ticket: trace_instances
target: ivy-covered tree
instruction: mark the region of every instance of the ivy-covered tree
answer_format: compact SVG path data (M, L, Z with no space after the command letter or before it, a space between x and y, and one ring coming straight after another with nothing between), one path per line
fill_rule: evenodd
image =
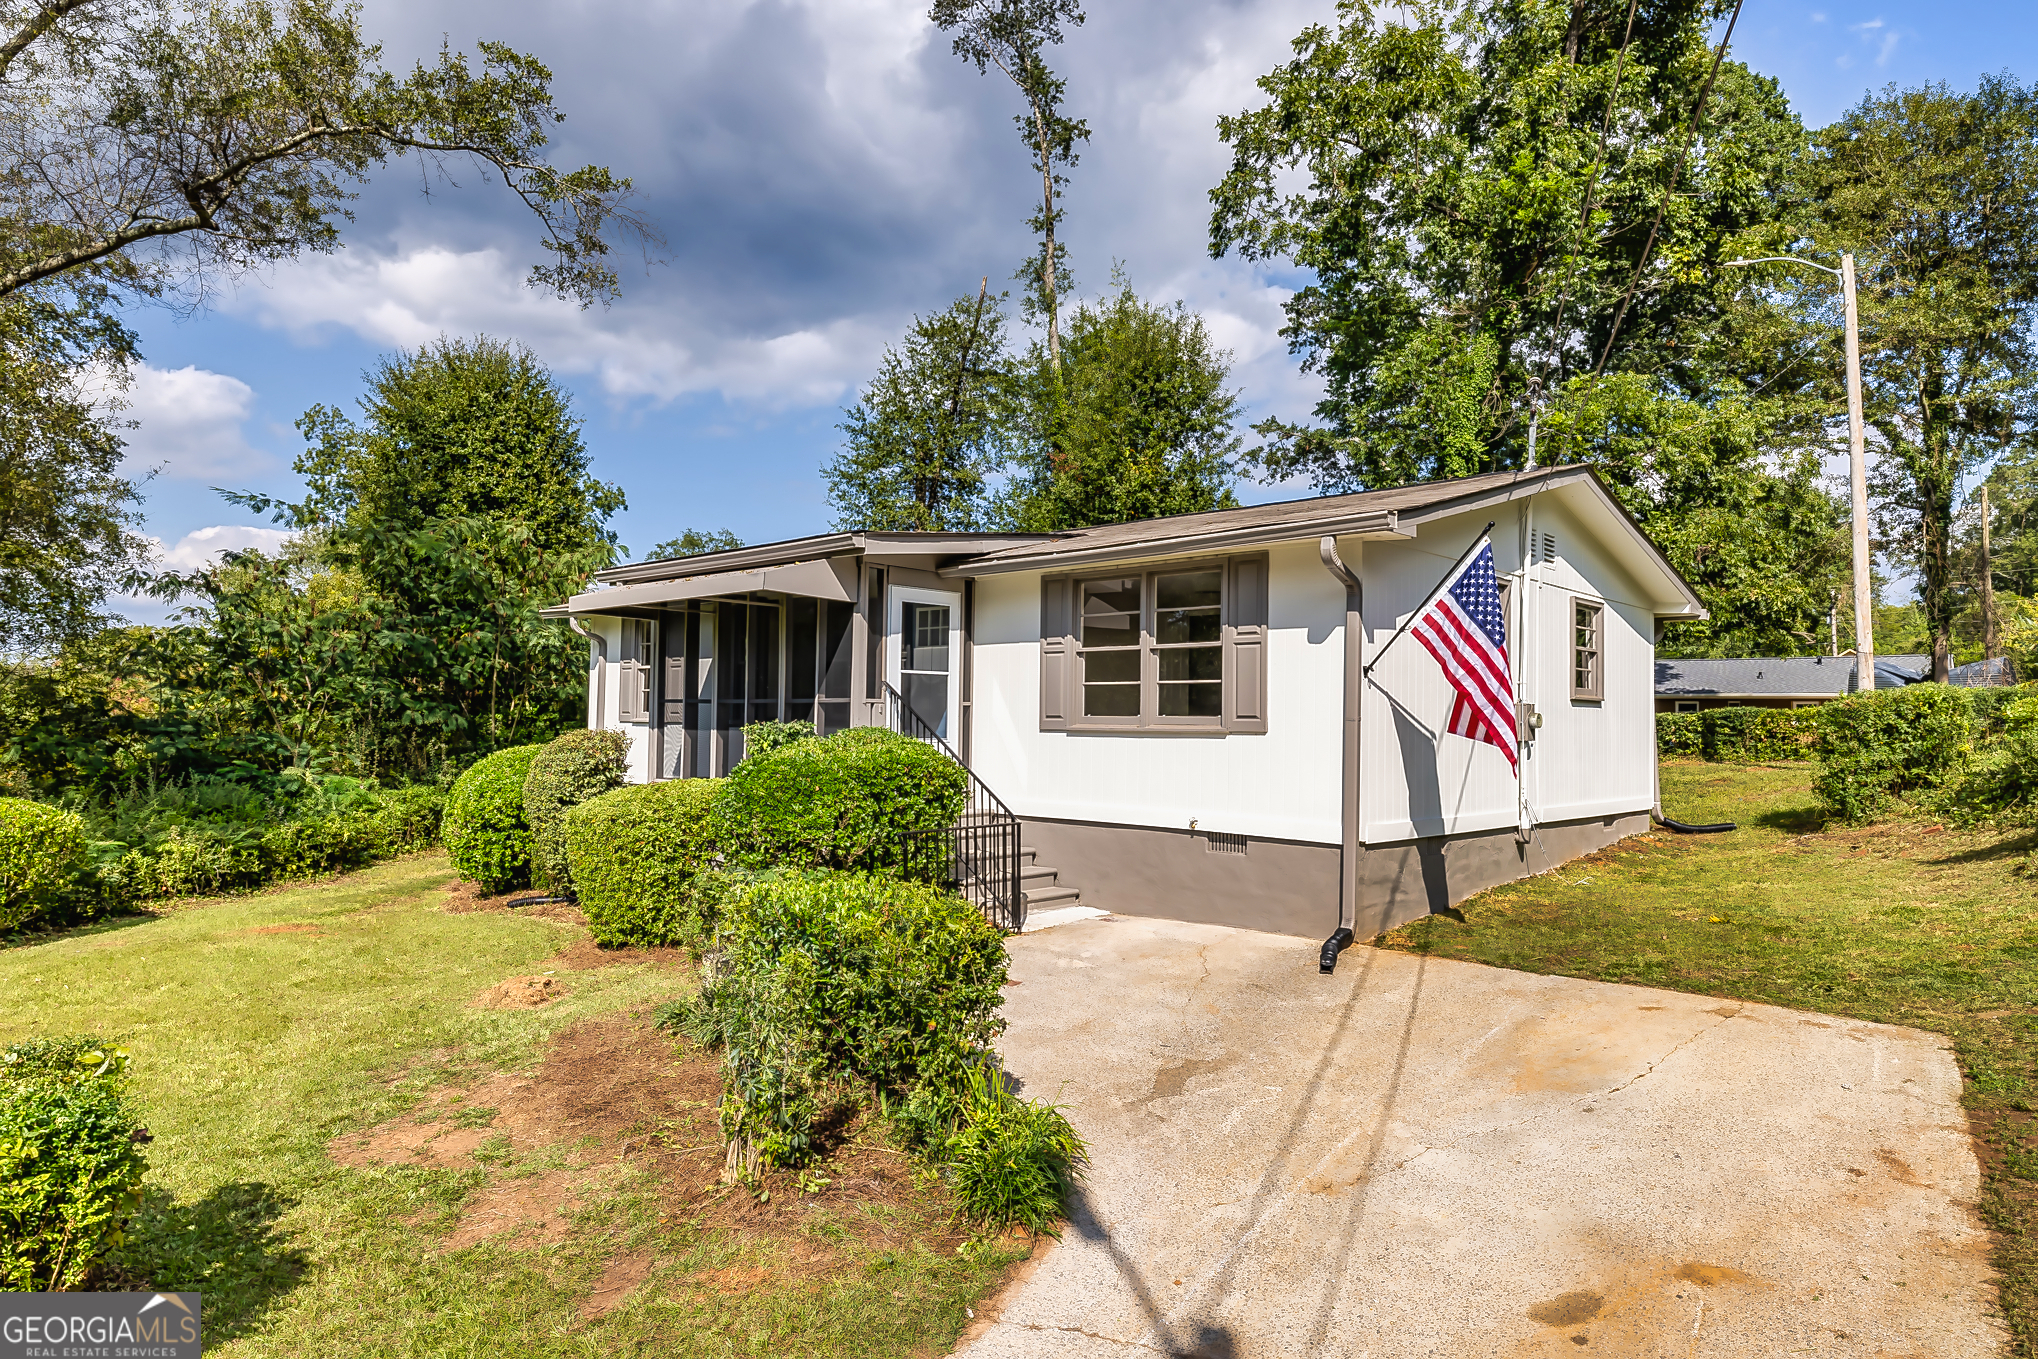
M1012 480L1000 497L999 519L1023 531L1046 532L1234 506L1232 457L1240 447L1238 394L1227 389L1230 355L1215 348L1203 319L1179 303L1172 307L1144 302L1121 276L1118 291L1094 305L1080 303L1071 316L1060 366L1038 343L1021 366Z
M367 423L360 427L332 406L315 405L297 424L311 446L295 463L310 491L294 515L304 525L354 523L386 531L416 527L430 520L481 516L528 526L534 542L549 551L580 551L615 541L605 523L626 504L621 488L594 478L567 390L526 347L480 336L472 340L445 339L387 358L368 375L369 393L360 404Z
M687 529L677 537L660 542L644 554L644 560L659 560L735 550L743 546L741 539L728 529L703 530Z

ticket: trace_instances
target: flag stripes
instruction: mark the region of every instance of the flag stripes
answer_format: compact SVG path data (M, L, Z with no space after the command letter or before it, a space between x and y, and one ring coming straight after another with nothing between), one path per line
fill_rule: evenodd
M1519 762L1514 695L1507 647L1506 624L1501 605L1491 543L1487 540L1445 582L1411 631L1437 661L1456 694L1447 729L1449 733L1496 746L1515 768Z

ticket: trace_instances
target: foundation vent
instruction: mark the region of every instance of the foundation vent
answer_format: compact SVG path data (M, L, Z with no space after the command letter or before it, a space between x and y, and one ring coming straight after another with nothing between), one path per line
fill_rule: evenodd
M1207 853L1242 855L1247 853L1247 837L1242 834L1215 832L1202 832Z

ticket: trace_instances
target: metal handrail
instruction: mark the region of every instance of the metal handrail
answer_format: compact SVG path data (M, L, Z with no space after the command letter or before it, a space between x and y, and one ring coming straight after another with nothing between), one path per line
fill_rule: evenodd
M934 856L928 852L931 841L940 838L940 877L974 903L999 927L1012 932L1023 928L1026 912L1019 818L961 757L954 747L887 681L880 679L887 705L887 728L936 747L965 773L969 797L957 824L943 831L902 832L900 852L905 865L927 865Z

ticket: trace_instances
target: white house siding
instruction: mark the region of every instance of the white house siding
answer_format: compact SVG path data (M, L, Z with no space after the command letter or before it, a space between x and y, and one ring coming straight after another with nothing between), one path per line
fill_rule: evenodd
M1041 574L985 576L976 585L972 766L1021 817L1090 821L1137 826L1212 831L1334 844L1339 840L1343 590L1322 567L1313 541L1271 547L1269 584L1268 729L1264 735L1189 736L1042 732L1039 728Z
M652 782L652 726L647 722L622 722L617 719L621 698L620 671L616 663L621 643L621 620L611 617L591 616L583 619L582 624L589 632L602 638L608 662L597 670L590 661L588 728L621 731L631 739L626 758L628 783ZM601 713L601 722L596 722L596 711ZM597 683L601 689L597 699Z
M1522 698L1536 705L1544 720L1523 765L1528 798L1538 823L1601 817L1647 809L1653 800L1653 612L1634 602L1640 592L1552 493L1533 500L1533 533L1556 537L1557 559L1533 564L1522 588L1517 512L1503 509L1494 530L1496 568L1516 580L1511 642ZM1362 839L1372 844L1509 829L1517 824L1516 779L1504 756L1492 746L1444 733L1454 696L1427 650L1405 636L1383 655L1366 688L1362 716ZM1487 521L1484 512L1425 524L1416 540L1341 544L1341 551L1364 579L1369 658L1378 652ZM1577 594L1604 601L1604 700L1575 704L1569 696L1570 607ZM1521 627L1526 608L1534 625Z

